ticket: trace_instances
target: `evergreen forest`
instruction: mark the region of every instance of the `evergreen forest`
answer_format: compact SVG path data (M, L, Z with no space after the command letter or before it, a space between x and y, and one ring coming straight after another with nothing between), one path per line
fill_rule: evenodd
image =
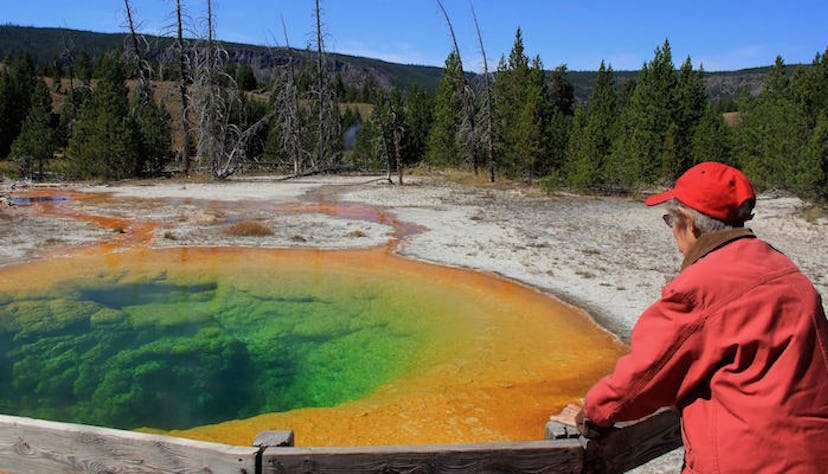
M529 54L519 28L509 55L498 59L494 70L474 75L465 72L457 48L448 54L437 89L381 84L371 75L348 81L329 62L321 30L315 31L316 42L294 55L266 79L249 64L232 62L212 33L212 19L201 34L185 38L179 14L179 36L165 42L163 54L149 51L150 43L132 27L124 46L91 56L86 50L67 46L58 58L37 61L25 51L11 51L0 61L0 175L35 180L72 179L124 179L141 177L202 175L221 180L241 173L272 172L296 177L315 173L382 172L402 185L405 169L464 169L492 180L512 180L552 190L562 189L591 193L627 194L670 183L691 165L712 159L742 168L759 190L787 190L806 200L824 203L828 197L828 50L817 52L811 64L788 66L777 56L759 92L746 90L728 104L710 98L704 82L705 70L694 67L690 57L675 61L668 40L659 46L633 79L618 80L610 64L600 63L592 91L586 99L578 99L566 65L547 70L540 57Z

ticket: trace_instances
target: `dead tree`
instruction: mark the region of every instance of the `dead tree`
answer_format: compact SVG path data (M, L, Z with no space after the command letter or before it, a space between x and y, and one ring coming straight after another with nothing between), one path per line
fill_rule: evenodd
M247 145L260 129L268 123L274 112L270 111L258 121L250 125L233 123L233 111L242 109L242 92L233 78L222 70L222 65L227 61L228 53L214 40L214 17L212 13L212 1L208 0L206 24L207 30L207 46L195 49L196 65L193 88L194 100L199 114L198 119L199 128L198 155L209 162L210 172L214 179L226 179L242 169L247 160Z
M316 153L312 158L311 167L317 171L330 171L335 169L337 165L336 155L333 145L341 137L339 113L336 96L327 77L327 71L322 27L321 12L319 0L315 0L316 40L316 83L311 95L311 102L317 115L317 138Z
M491 183L495 183L495 163L494 144L493 109L492 90L488 68L486 51L484 47L476 14L472 3L471 8L484 67L484 89L485 94L483 97L484 102L481 107L482 121L486 123L486 141L488 156L489 178Z
M402 139L404 131L404 126L399 118L399 114L397 110L394 109L394 105L392 102L391 115L392 132L398 176L398 183L401 187L403 184L403 172L402 149Z
M397 91L392 92L388 106L389 122L394 149L398 178L398 185L403 186L403 172L404 166L402 156L402 142L405 131L405 122L404 117L405 109L402 97Z
M383 94L379 94L376 99L372 113L375 126L379 127L379 132L375 146L382 157L386 165L386 178L390 183L394 183L391 178L392 172L392 164L391 151L393 139L392 127L393 129L391 106L389 99Z
M133 18L130 0L124 0L125 10L127 16L128 26L130 30L130 37L133 49L133 53L138 63L138 69L139 79L142 81L146 80L143 67L143 55L141 54L141 50L139 37L136 31L135 23Z
M471 164L474 174L478 175L478 161L477 157L476 128L475 94L463 72L463 65L455 33L449 16L443 5L441 0L437 0L438 5L446 20L451 36L455 53L458 61L463 83L461 102L463 105L460 118L460 127L458 133L463 144L467 162Z
M128 63L134 66L138 77L138 86L136 90L136 101L140 106L152 100L152 87L150 83L150 67L149 63L145 58L144 50L148 49L146 39L137 33L130 0L124 0L126 15L130 32L131 50L126 47L125 52Z
M68 65L69 87L70 92L74 90L74 64L75 60L74 47L74 43L71 38L69 38L66 31L64 31L61 36L62 49L60 57L60 63Z
M287 159L292 165L294 176L301 176L305 171L306 153L302 145L303 128L298 89L296 83L294 63L284 19L282 21L288 62L283 71L277 71L274 82L273 95L273 107L276 111L276 129L279 134L279 146Z
M316 35L317 41L317 93L320 95L318 104L318 159L320 163L324 160L325 154L324 117L324 102L322 98L325 88L325 73L321 24L321 17L319 4L319 0L315 0Z
M176 0L177 36L176 44L179 70L180 74L179 89L181 104L181 117L183 141L181 151L181 160L183 164L185 176L189 176L191 169L191 162L193 153L192 140L192 133L190 127L190 106L188 92L189 85L192 81L190 73L190 57L187 53L188 49L184 40L181 0Z

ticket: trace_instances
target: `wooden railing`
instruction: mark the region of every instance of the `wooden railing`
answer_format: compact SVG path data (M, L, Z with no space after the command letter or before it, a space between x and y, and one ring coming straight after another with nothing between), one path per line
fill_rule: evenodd
M595 439L584 439L571 428L550 421L546 428L546 439L542 441L475 444L355 447L351 448L293 448L293 434L289 431L265 432L256 437L251 448L82 425L0 415L0 471L10 473L201 473L271 474L296 473L600 473L625 472L681 445L677 415L671 411L665 411L640 422L626 426L619 426Z

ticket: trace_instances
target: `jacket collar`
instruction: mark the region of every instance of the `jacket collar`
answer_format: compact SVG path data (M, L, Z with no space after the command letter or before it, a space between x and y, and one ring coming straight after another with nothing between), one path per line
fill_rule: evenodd
M734 228L726 230L710 232L702 234L688 252L685 257L680 270L683 270L711 252L735 240L746 238L756 238L751 230L747 228Z

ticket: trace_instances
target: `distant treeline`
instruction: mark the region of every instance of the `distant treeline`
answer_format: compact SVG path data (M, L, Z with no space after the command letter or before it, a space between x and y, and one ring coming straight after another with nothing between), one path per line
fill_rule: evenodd
M227 102L220 133L245 135L243 145L236 145L238 171L258 169L295 174L343 170L394 172L412 166L463 168L492 173L492 178L506 178L541 184L548 189L568 188L592 192L624 193L669 182L691 165L706 160L719 160L742 168L760 189L784 188L810 200L828 199L828 49L807 65L790 68L778 57L758 95L745 88L740 98L727 102L711 102L705 90L704 71L694 70L689 56L677 69L667 40L635 77L618 84L611 66L602 63L588 101L578 101L566 65L546 72L540 58L526 55L520 29L509 56L501 59L487 86L482 75L465 75L454 52L448 56L436 94L416 86L387 89L369 80L357 88L338 74L322 74L308 61L279 65L270 84L261 84L249 64L220 63L222 54L210 55L221 67L211 67L211 99ZM28 54L8 54L0 65L0 158L10 158L3 170L29 178L62 177L126 178L181 171L181 114L168 111L182 108L171 93L159 101L158 65L147 67L127 52L110 52L93 59L82 51L69 61L38 67ZM316 131L321 119L313 104L323 88L339 110L333 140L320 149ZM168 78L197 90L197 81L168 66ZM195 139L196 170L202 143L214 133L204 128ZM179 56L193 62L205 55L194 49ZM52 97L60 97L62 105L53 113ZM145 81L147 71L156 73L155 81ZM200 119L193 103L192 123Z
M6 24L0 26L0 57L14 51L31 55L40 74L51 77L52 71L57 68L67 70L77 61L80 54L86 55L88 64L94 63L95 59L130 44L129 35L124 33L105 33L57 28L30 27ZM410 64L397 64L365 57L328 53L328 66L332 76L339 75L351 94L366 88L377 87L388 94L393 89L409 90L414 86L431 93L436 92L442 75L442 68ZM294 61L312 60L307 50L284 47L273 47L230 43L224 45L228 55L226 63L230 67L250 67L260 86L266 86L274 78L275 72L292 57ZM753 68L731 71L705 71L704 75L708 98L726 111L735 110L734 101L746 87L756 96L768 73L770 66ZM176 80L180 76L169 53L175 38L160 36L144 36L147 49L145 57L152 64L157 80ZM572 83L577 102L586 102L591 95L597 76L597 70L567 71L567 78ZM618 88L628 80L637 78L638 71L616 71L615 77ZM473 80L477 75L466 71L467 76ZM796 67L788 65L789 72Z
M547 189L567 188L593 192L626 193L672 181L692 165L711 159L743 168L759 189L784 188L806 199L825 200L828 196L828 49L807 66L787 67L779 56L758 96L744 90L725 120L721 104L712 103L706 96L702 70L694 70L689 56L677 70L673 62L669 41L656 49L652 60L644 65L636 78L617 85L611 68L601 63L595 87L587 104L577 102L564 65L545 75L540 58L528 59L519 29L509 57L501 59L491 85L492 109L487 113L486 94L464 81L456 55L449 55L440 87L434 99L411 93L404 99L392 93L390 100L381 99L360 133L353 155L360 164L376 161L391 142L382 131L401 127L405 162L408 166L424 162L433 167L494 167L499 176L540 183ZM474 102L464 99L472 87ZM388 115L393 115L398 125L389 122ZM381 112L389 107L394 114ZM385 142L379 149L371 145Z

